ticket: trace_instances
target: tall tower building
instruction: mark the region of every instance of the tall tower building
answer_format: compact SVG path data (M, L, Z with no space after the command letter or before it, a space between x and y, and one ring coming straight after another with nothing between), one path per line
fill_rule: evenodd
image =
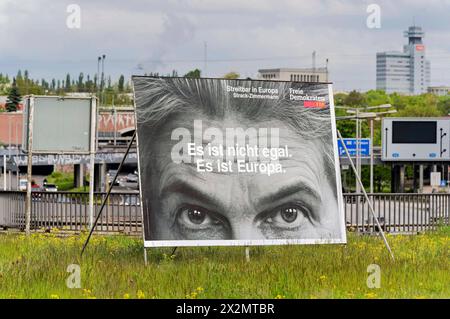
M403 33L408 39L408 44L404 45L403 52L395 51L381 52L377 53L376 68L376 85L377 89L386 91L387 93L391 93L395 92L409 94L419 94L426 93L430 82L430 63L425 57L425 47L422 41L424 34L421 27L417 26L411 26Z

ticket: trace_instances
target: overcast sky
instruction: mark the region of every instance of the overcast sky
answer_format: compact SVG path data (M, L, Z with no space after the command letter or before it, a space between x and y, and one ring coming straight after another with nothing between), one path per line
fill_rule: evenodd
M243 77L256 77L258 69L277 67L311 67L311 51L317 51L316 66L322 66L329 57L330 78L335 84L335 90L367 90L375 87L375 55L377 51L401 50L407 39L403 37L403 31L414 22L424 28L427 55L431 63L431 81L433 85L443 84L450 85L450 0L342 1L278 0L59 0L0 0L0 73L15 75L18 69L28 69L32 78L64 78L67 71L77 78L79 72L95 75L97 67L97 56L106 53L105 72L115 79L122 73L126 76L154 72L165 74L175 69L181 75L193 68L204 69L204 43L207 43L207 63L206 76L219 77L230 71L238 72ZM81 29L71 29L66 26L67 6L74 3L81 7ZM381 9L381 29L367 28L367 5L377 3Z

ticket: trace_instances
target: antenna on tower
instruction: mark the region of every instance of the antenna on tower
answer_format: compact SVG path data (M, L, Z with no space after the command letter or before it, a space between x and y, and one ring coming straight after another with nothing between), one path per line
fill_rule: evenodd
M313 51L312 54L312 67L314 72L315 72L316 66L316 51Z

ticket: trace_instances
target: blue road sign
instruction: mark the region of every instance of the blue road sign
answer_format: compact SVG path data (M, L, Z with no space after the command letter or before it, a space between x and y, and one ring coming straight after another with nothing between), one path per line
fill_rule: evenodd
M361 138L363 139L359 139L360 148L360 156L363 157L370 157L370 139L368 138ZM354 138L343 138L344 142L349 152L351 157L355 157L356 155L356 139ZM342 157L346 156L344 147L343 146L341 140L338 140L338 146L339 156Z

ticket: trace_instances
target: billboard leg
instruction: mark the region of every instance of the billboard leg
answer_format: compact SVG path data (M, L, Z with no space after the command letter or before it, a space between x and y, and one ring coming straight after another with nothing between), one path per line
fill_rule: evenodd
M144 265L147 266L148 264L147 247L146 249L144 246Z
M3 155L3 190L6 191L7 189L7 181L6 164L6 155Z
M97 131L96 127L97 121L97 101L94 97L91 100L91 112L90 135L90 168L89 191L89 228L92 232L94 225L94 189L95 167L95 153L97 149L96 144L98 140L97 137Z
M405 191L405 165L400 165L400 193L404 193Z
M250 262L250 247L246 246L245 249L245 253L246 261L249 262Z
M393 261L395 261L395 259L389 244L387 241L386 237L377 217L376 217L373 206L372 202L369 198L363 184L352 160L339 130L337 130L338 138L340 139L345 151L346 155L355 174L355 176L360 187L364 195L369 207L369 209L378 227L379 232L381 235L383 239L385 245Z
M92 229L94 222L94 188L95 160L95 156L91 151L90 158L90 170L89 191L89 229Z
M136 137L136 129L129 143L126 151L117 170L117 172L113 178L111 186L102 202L102 204L96 217L91 228L88 236L84 244L81 252L81 256L82 256L89 242L91 237L100 217L101 217L102 212L108 200L115 183L119 173L120 173L123 165L128 155L132 145ZM93 180L93 176L92 175L91 180Z
M28 143L27 148L28 152L27 157L27 180L26 199L25 208L26 206L25 215L25 231L27 236L30 235L31 223L32 193L31 195L32 188L31 190L32 178L32 158L33 126L34 101L34 98L35 97L31 96L29 101L28 120Z
M421 163L419 166L419 193L423 193L424 179L423 170L423 166Z

